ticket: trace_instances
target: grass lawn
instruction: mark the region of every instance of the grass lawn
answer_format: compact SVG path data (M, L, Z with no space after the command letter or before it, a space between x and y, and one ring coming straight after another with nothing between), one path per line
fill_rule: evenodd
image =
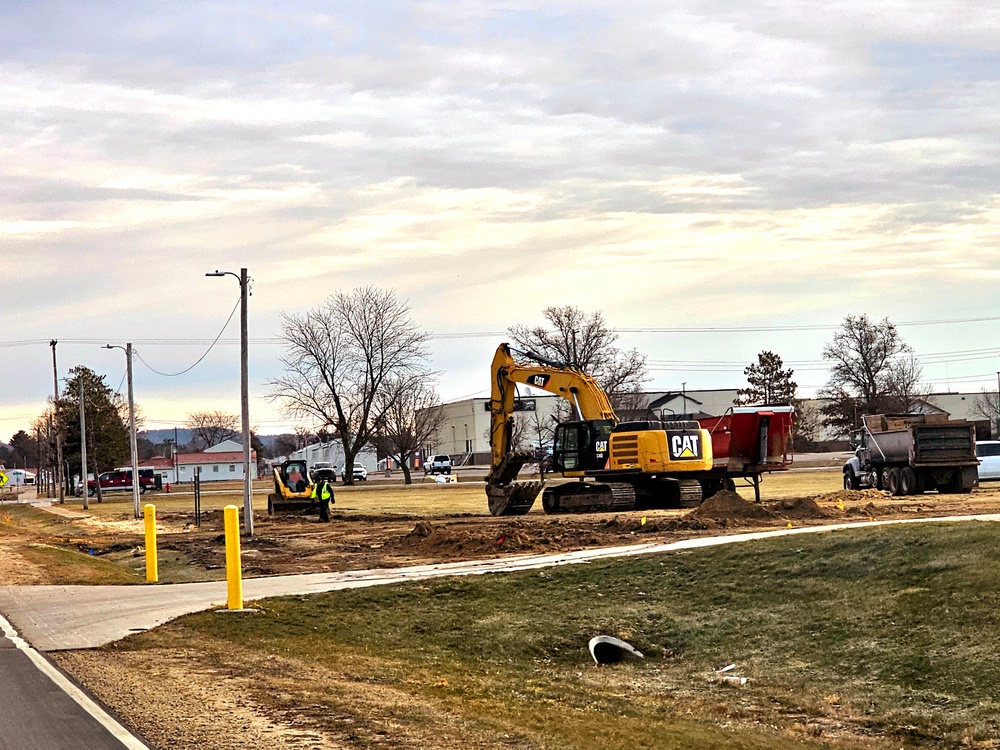
M451 736L454 744L423 742L426 747L610 748L997 747L1000 742L1000 582L1000 525L979 523L887 527L781 539L514 574L477 576L265 601L258 616L195 615L108 647L111 651L153 649L173 644L216 654L219 669L232 676L272 658L274 675L255 675L251 698L289 713L306 704L301 720L331 732L350 724L350 747L380 743L388 728L398 737ZM601 633L622 637L647 654L642 662L597 668L586 651L588 639ZM749 681L741 687L720 682L713 671L730 664Z
M124 567L60 543L61 537L67 533L68 522L62 518L27 505L15 505L0 507L0 579L3 583L54 584L114 584L137 583L142 580L139 574Z

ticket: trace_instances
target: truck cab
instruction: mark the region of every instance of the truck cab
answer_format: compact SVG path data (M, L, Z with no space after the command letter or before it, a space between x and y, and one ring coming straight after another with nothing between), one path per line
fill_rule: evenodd
M843 485L846 490L857 490L865 486L874 486L871 481L873 477L869 469L870 465L870 452L867 439L867 434L865 430L857 430L852 437L852 444L855 448L855 454L845 464L843 468Z

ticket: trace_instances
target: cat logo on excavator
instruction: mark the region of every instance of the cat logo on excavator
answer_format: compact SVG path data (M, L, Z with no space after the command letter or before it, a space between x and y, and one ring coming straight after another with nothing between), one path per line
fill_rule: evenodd
M669 436L670 460L687 460L700 459L702 450L700 437L698 433L692 434L674 434Z

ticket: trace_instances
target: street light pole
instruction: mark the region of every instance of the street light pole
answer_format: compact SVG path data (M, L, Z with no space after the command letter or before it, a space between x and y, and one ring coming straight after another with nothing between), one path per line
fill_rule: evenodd
M127 362L127 382L129 417L130 447L132 478L132 487L134 510L134 517L138 519L142 516L140 509L140 480L138 471L137 448L134 401L132 357L132 344L127 342L126 347L107 345L103 348L110 349L121 349L126 352Z
M240 337L241 349L241 409L244 485L244 534L253 537L252 493L252 478L250 472L250 440L248 378L248 303L247 299L249 294L247 269L242 267L239 276L232 272L223 272L217 271L204 274L210 277L233 276L239 280L241 292L241 333Z

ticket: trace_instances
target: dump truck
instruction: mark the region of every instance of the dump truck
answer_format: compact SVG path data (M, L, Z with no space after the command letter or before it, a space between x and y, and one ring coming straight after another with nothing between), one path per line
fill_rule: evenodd
M896 496L913 495L935 490L942 493L969 493L978 483L978 463L975 446L975 424L964 419L953 420L946 414L865 415L862 428L856 433L856 453L843 466L844 489L878 488Z

